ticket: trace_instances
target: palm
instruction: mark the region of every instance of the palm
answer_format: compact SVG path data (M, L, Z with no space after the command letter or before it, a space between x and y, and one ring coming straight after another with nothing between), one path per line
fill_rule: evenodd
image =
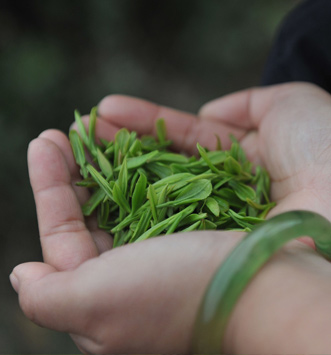
M326 190L327 180L331 171L327 163L330 159L330 139L331 123L328 112L331 107L330 96L313 86L299 85L293 85L279 86L278 92L274 95L272 103L259 121L254 121L258 124L256 133L249 133L242 140L243 146L249 151L256 150L258 160L266 167L270 174L272 182L272 197L279 205L272 211L272 215L291 209L311 209L324 215L330 219L331 215L328 211ZM311 97L315 98L310 104ZM310 105L304 105L307 101Z

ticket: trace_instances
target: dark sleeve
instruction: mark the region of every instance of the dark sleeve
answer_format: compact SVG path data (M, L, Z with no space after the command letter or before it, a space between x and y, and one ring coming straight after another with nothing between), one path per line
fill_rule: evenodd
M277 34L262 76L262 85L267 85L293 81L302 81L315 83L331 93L331 0L306 0L293 10L284 20Z

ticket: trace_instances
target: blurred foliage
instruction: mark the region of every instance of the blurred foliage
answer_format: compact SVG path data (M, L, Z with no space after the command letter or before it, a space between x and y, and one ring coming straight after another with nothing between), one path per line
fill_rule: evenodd
M1 218L1 259L0 353L64 353L77 352L68 337L38 328L26 320L18 308L16 295L9 285L8 276L14 266L21 262L41 259L34 203L28 180L26 154L28 143L42 131L48 128L56 128L66 132L73 119L73 111L76 107L82 112L86 112L104 96L113 93L119 93L137 96L181 109L195 112L204 102L232 91L259 84L259 78L277 27L282 19L295 4L296 0L183 0L179 1L131 0L32 0L24 2L16 0L1 0L0 9L0 134L2 156L0 175L1 196L0 200Z

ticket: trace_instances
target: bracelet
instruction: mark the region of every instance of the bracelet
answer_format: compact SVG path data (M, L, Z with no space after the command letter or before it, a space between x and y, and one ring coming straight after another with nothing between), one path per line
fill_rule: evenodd
M222 343L230 316L240 296L252 278L271 256L287 242L301 236L309 236L313 238L318 252L328 259L331 260L331 223L319 214L306 211L291 211L278 215L263 223L245 237L233 250L216 272L209 285L199 309L193 333L192 354L219 354L222 347Z

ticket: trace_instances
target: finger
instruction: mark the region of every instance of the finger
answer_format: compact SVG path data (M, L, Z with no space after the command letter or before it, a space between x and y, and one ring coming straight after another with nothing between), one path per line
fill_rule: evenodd
M30 143L28 154L28 160L30 179L36 204L42 250L45 262L59 270L66 270L76 267L84 261L98 255L97 248L90 233L86 228L80 205L75 193L71 185L71 177L69 169L65 159L59 148L50 140L43 138L38 138Z
M70 143L67 136L62 132L58 130L52 129L50 129L43 132L39 135L39 138L44 138L48 140L50 140L55 143L63 155L65 159L70 174L72 178L80 179L81 177L79 171L79 169L75 161L72 151Z
M74 332L80 327L82 321L81 312L79 312L79 292L75 292L75 286L74 277L72 272L56 272L55 268L47 264L34 262L30 262L16 266L10 276L12 284L19 296L20 306L27 317L38 325L59 331L68 332Z
M262 88L253 88L225 96L214 100L207 103L200 109L199 114L200 118L204 121L215 122L222 122L230 125L233 127L241 128L246 130L257 129L262 119L271 107L279 92L283 92L286 88L294 86L291 84L284 84Z
M38 262L31 262L27 263L16 266L10 275L10 281L13 287L18 294L20 290L20 287L24 278L24 282L36 281L47 275L51 273L56 272L56 269L50 265L44 263ZM23 276L20 277L21 272Z
M144 100L118 95L111 95L102 100L98 108L98 112L102 120L118 127L126 127L130 130L136 131L140 134L155 134L155 121L159 118L164 118L167 129L167 138L173 141L173 146L175 150L183 150L194 155L197 151L196 146L197 142L209 149L215 149L217 141L216 135L218 135L225 147L230 146L230 141L229 137L230 133L240 137L244 134L244 130L226 125L221 125L217 122L201 122L195 115L155 104Z
M56 130L51 129L43 132L39 137L47 139L55 143L63 155L67 164L69 173L71 177L71 185L79 201L80 205L87 201L90 196L89 192L86 188L77 186L76 182L81 180L83 178L80 174L78 165L77 165L73 155L70 143L67 137L63 132ZM99 254L112 248L112 239L110 235L104 231L100 230L96 221L94 217L85 219L86 225L92 236L97 247ZM103 127L101 127L101 131L99 128L101 134Z
M67 136L63 132L54 129L50 129L43 132L39 135L40 138L44 138L53 142L54 142L61 152L65 160L71 179L71 185L74 190L81 205L86 202L90 195L87 189L77 186L76 183L82 179L79 168L74 158L70 143Z

